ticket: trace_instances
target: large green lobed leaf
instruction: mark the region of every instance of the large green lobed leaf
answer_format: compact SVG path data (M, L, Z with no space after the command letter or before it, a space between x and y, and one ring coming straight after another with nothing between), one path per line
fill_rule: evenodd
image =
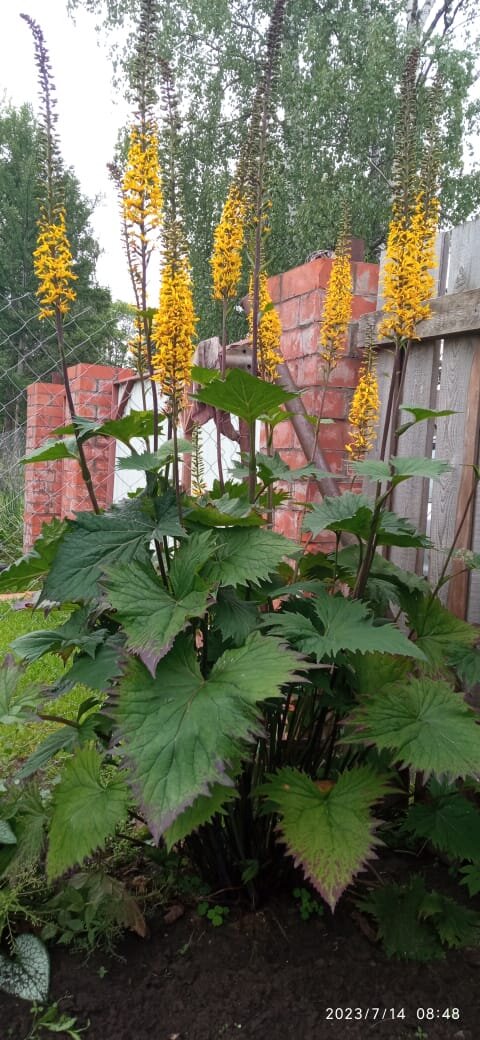
M140 800L150 827L156 839L200 796L210 794L216 783L231 787L230 771L233 764L262 730L259 702L279 695L280 688L293 677L299 659L291 651L285 650L277 640L253 633L242 647L225 652L215 664L208 679L202 676L191 641L179 636L170 653L160 661L154 679L140 662L132 661L128 672L119 685L119 697L114 714L120 740L119 751L131 767L133 787Z
M375 846L380 844L374 834L376 823L369 811L386 790L385 782L368 767L354 768L342 774L335 783L317 783L305 774L288 767L277 772L263 787L262 791L278 810L280 817L279 832L296 864L301 866L305 874L333 911L340 897L355 876L375 854Z
M53 813L50 830L47 860L47 875L51 880L78 864L97 849L102 847L126 815L128 798L128 792L123 775L105 778L102 774L102 758L92 745L84 745L65 766L53 797Z
M351 718L352 727L347 739L349 743L374 744L377 748L390 750L395 761L425 774L454 779L478 774L480 770L480 727L473 712L464 701L447 683L426 678L395 683L385 688L378 688L367 701L353 712Z

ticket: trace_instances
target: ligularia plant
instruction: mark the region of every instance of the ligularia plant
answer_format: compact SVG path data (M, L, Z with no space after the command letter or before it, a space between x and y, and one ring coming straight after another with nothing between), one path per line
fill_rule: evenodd
M275 0L248 135L249 153L229 197L232 213L215 236L213 270L215 293L225 303L236 290L243 231L243 197L253 213L251 230L253 375L240 369L194 370L196 401L208 411L229 413L250 431L249 455L234 468L232 478L205 490L201 465L195 461L193 495L179 481L179 457L193 447L176 431L190 387L196 317L175 160L179 143L179 122L171 71L161 62L164 118L158 121L163 203L161 215L154 122L130 135L130 150L123 178L124 218L133 226L142 207L152 235L161 232L162 276L159 305L152 315L142 307L145 282L141 282L138 312L149 372L161 392L153 408L101 423L75 415L71 421L81 447L95 436L115 438L131 453L118 464L146 472L141 491L103 513L85 512L45 527L32 553L0 575L1 592L39 586L38 608L60 603L69 615L59 627L16 639L5 689L15 686L23 666L47 653L60 654L66 670L47 690L50 700L79 682L89 691L74 720L55 715L56 730L28 757L15 777L16 807L7 814L11 865L22 861L26 792L38 790L45 765L61 751L56 785L42 794L42 816L35 832L38 856L52 885L102 850L119 829L147 827L147 844L180 845L204 878L217 888L243 888L254 906L292 859L331 909L380 850L386 834L405 829L449 855L472 861L480 844L480 812L464 795L461 781L475 782L480 770L480 728L462 696L461 662L467 654L478 670L475 629L450 615L424 579L400 569L375 549L398 545L421 549L431 542L388 508L392 486L416 476L437 481L449 466L440 459L365 460L379 408L372 347L367 352L351 408L353 472L380 482L375 500L351 490L306 506L304 528L311 538L329 533L336 551L312 555L273 529L273 505L298 482L312 478L312 466L292 471L277 453L256 451L255 430L259 420L272 429L295 394L276 380L280 326L270 300L263 261L266 158L286 3ZM331 368L343 346L350 316L351 285L349 249L341 247L334 264L320 348ZM153 62L155 1L142 0L139 50L153 78L159 69ZM157 440L162 421L171 429L166 441ZM134 67L144 100L151 97Z

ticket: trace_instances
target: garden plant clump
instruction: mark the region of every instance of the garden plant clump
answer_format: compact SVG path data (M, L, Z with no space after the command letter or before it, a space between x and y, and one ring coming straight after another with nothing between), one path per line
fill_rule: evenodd
M115 877L115 842L132 846L148 873L169 871L174 858L186 876L174 882L203 921L224 934L230 925L232 892L254 911L282 884L289 889L301 920L321 929L341 900L354 902L358 921L391 957L430 960L478 943L480 918L464 897L480 891L480 729L464 695L480 678L476 630L447 611L439 595L450 576L451 547L436 588L390 561L385 550L393 546L430 548L430 540L390 508L393 489L412 478L436 481L450 468L444 459L396 456L398 441L407 427L442 415L410 408L411 423L398 425L405 375L417 324L428 314L438 210L437 159L438 83L426 90L432 130L420 153L414 130L419 51L413 49L406 64L399 121L393 214L387 244L383 333L393 341L394 371L378 459L369 459L379 414L374 341L368 342L352 404L344 478L349 489L304 507L302 545L274 531L275 509L294 480L316 485L324 477L312 462L293 472L273 449L273 430L289 418L284 406L296 396L279 379L281 325L269 295L264 246L270 220L268 146L275 108L275 83L287 0L275 0L249 130L215 237L211 269L222 331L218 371L193 365L197 322L177 166L182 132L172 70L155 52L156 0L142 0L132 81L134 109L126 150L111 167L120 198L127 258L136 302L132 356L152 391L152 408L98 423L75 412L67 379L64 320L75 295L75 266L66 231L60 151L52 111L53 81L42 31L29 17L42 88L46 194L35 259L41 315L54 317L71 421L26 460L76 459L88 490L92 510L46 526L31 552L0 574L1 592L39 588L35 616L53 604L63 610L61 621L15 638L0 675L3 724L48 720L53 727L27 757L21 756L3 786L0 810L1 917L7 948L0 956L0 988L31 1001L46 1003L49 985L49 961L44 939L94 949L106 935L109 946L124 927L145 937L147 903L130 891L131 876ZM249 447L230 474L223 471L219 434L219 476L210 489L204 483L198 444L179 435L190 395L218 415L225 411L249 430ZM319 349L327 383L345 348L351 313L351 237L346 206L327 292ZM100 510L86 450L90 438L114 438L130 451L119 465L145 472L144 487L107 511ZM383 850L407 848L445 857L464 883L459 898L430 886L420 874L381 886L374 863ZM226 368L228 325L244 263L250 264L252 372ZM21 686L23 669L53 653L63 663L62 672L37 688ZM161 244L162 272L159 307L149 307L147 271ZM21 902L24 876L48 888L46 900ZM62 713L56 700L79 686L86 691L72 713ZM182 486L181 459L193 451L193 493ZM314 539L329 531L334 551L321 553ZM311 421L318 439L323 409ZM374 486L371 496L360 490L362 480ZM256 450L259 425L265 450Z

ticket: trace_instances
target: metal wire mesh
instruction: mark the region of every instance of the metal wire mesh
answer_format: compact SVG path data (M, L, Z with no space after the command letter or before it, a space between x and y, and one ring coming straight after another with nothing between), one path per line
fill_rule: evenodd
M28 385L39 380L49 382L56 374L60 375L60 363L54 321L46 320L39 327L38 316L38 302L32 293L24 293L16 296L0 296L0 565L6 565L18 556L22 548L24 492L24 469L21 460L25 453L27 434L26 402ZM119 365L122 359L107 352L99 359L98 341L102 338L106 341L110 332L114 344L117 318L113 316L86 334L81 320L93 315L93 309L88 307L65 319L65 350L67 366L74 366L91 350L96 363ZM42 406L31 409L28 421L33 424L42 412ZM93 394L84 401L86 408L95 399Z

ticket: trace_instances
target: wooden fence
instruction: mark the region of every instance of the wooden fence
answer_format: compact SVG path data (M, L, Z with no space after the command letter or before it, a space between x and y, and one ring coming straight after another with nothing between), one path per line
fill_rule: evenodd
M480 219L462 225L438 237L437 298L431 303L431 317L418 326L419 340L411 346L401 403L436 410L453 409L455 414L415 425L399 438L397 453L402 456L426 456L448 461L453 468L437 482L417 478L404 482L395 489L392 508L412 521L418 530L430 536L436 548L430 550L392 549L389 557L397 564L425 575L435 586L454 538L456 549L480 553L480 494L475 491L474 465L479 465L480 419ZM453 558L454 579L443 589L442 597L455 614L476 624L480 624L480 570L468 571L460 558ZM377 369L381 403L381 420L377 445L381 444L387 398L392 377L393 345L378 340ZM383 311L379 310L359 323L359 338L365 339L367 321L378 325ZM408 413L401 413L401 421L409 421Z

